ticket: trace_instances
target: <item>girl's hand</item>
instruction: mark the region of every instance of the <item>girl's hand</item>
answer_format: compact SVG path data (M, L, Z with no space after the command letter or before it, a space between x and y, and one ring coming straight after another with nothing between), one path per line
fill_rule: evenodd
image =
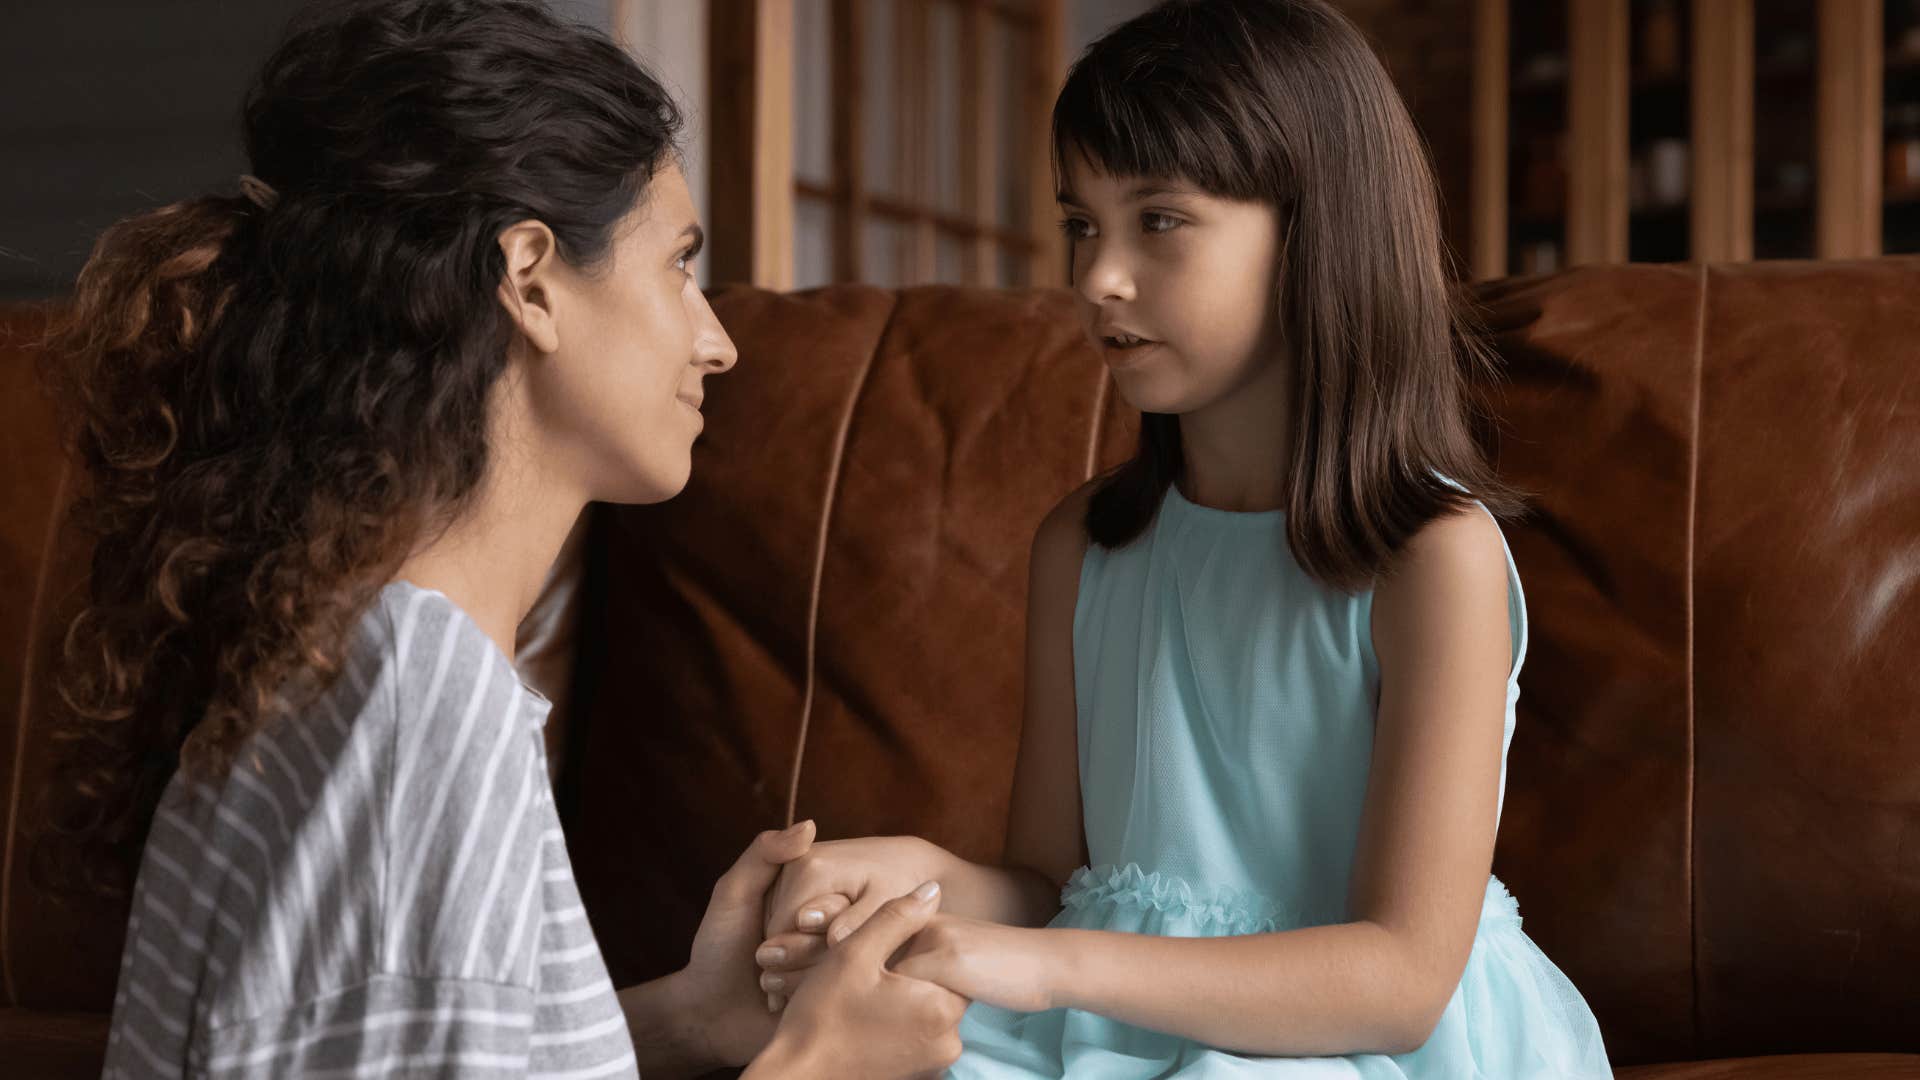
M783 866L778 881L768 896L765 938L754 954L770 1010L779 1010L831 945L836 945L866 922L883 903L941 875L943 850L916 837L872 837L817 843L807 853Z
M825 934L828 945L836 944L866 922L884 902L908 892L924 881L939 879L945 852L935 845L913 836L897 837L872 837L815 843L807 853L784 865L768 901L767 936L802 931ZM806 903L836 896L851 902L839 911ZM819 911L820 919L802 923L803 905L809 913Z
M891 968L898 974L938 984L962 997L1015 1011L1036 1012L1054 1008L1054 979L1060 967L1051 954L1051 943L1057 939L1046 932L939 914L900 952Z

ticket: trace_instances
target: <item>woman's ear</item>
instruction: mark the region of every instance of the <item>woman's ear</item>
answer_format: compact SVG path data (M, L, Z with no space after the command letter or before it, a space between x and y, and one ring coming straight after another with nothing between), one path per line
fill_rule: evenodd
M538 220L527 220L508 227L497 238L504 256L505 270L498 293L501 302L525 339L539 352L550 354L559 349L558 332L554 301L554 280L559 268L557 242L549 227Z

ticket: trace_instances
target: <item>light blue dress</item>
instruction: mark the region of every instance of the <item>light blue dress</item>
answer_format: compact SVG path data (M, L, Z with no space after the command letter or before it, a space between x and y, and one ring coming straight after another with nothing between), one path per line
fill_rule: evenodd
M1344 922L1370 759L1380 676L1370 640L1371 594L1345 595L1313 581L1289 554L1282 512L1234 513L1195 505L1171 488L1150 530L1121 550L1090 546L1083 560L1073 634L1080 778L1091 866L1074 872L1052 926L1192 937L1238 935ZM1118 1080L1157 1078L1579 1078L1611 1076L1597 1023L1578 991L1522 931L1516 901L1491 877L1465 974L1428 1042L1412 1053L1320 1059L1238 1055L1070 1008L1027 1015L975 1004L959 1028L966 1050L948 1074L961 1080L1066 1076ZM1515 658L1507 692L1500 799L1527 637L1524 598L1509 552L1509 607Z

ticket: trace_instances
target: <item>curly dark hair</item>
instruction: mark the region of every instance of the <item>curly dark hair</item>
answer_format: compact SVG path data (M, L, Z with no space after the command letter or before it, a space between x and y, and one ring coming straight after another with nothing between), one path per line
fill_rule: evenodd
M292 25L245 98L243 131L251 169L240 194L197 197L115 225L100 238L48 350L50 379L91 486L74 511L96 543L86 604L70 622L59 677L61 766L42 819L54 856L49 886L124 895L159 796L176 769L196 781L224 775L247 737L335 677L354 624L425 533L459 515L488 468L488 401L516 329L495 296L505 270L498 234L529 218L547 224L568 264L591 271L604 265L618 223L640 203L655 172L675 158L681 113L660 84L603 34L559 19L536 0L365 0L313 9Z

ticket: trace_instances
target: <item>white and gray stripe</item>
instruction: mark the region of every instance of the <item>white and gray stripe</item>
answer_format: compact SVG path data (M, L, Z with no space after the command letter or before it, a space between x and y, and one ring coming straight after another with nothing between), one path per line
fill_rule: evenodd
M554 809L541 730L549 705L515 678L510 663L468 617L440 593L395 582L362 620L344 675L318 702L253 737L222 782L197 790L177 776L164 795L136 885L108 1051L106 1077L370 1077L383 1075L633 1077L638 1072L624 1019L575 885Z

